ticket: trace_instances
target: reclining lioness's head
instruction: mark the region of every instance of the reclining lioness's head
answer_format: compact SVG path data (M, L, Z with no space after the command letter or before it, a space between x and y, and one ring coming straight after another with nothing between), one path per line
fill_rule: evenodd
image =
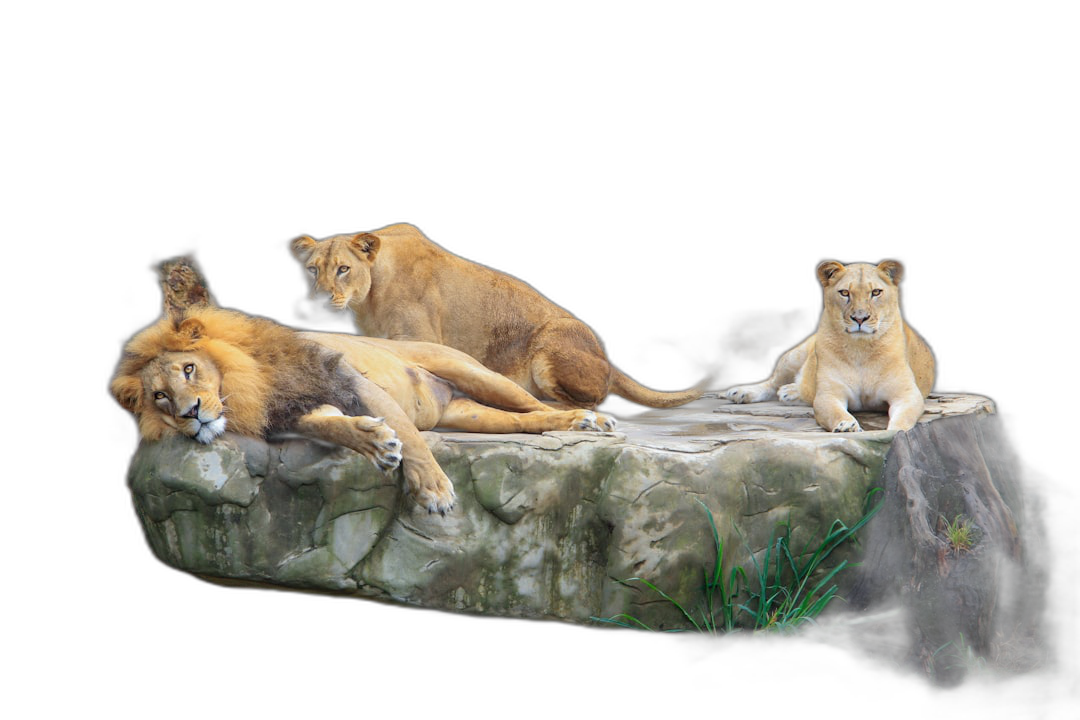
M332 305L339 310L343 310L352 302L361 303L367 296L371 287L371 267L378 252L380 242L378 237L368 232L352 235L338 235L319 241L305 235L292 240L291 246L293 253L313 277L315 291L328 294Z
M886 260L876 265L861 263L845 265L835 261L824 261L817 266L817 276L823 288L824 301L821 328L844 332L854 338L870 338L902 323L899 305L899 283L903 274L903 267L898 261Z

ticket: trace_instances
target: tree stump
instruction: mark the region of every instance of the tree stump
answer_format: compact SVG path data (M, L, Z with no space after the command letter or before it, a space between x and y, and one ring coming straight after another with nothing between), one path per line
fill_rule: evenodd
M854 618L899 610L890 620L867 627L861 632L863 651L881 660L892 662L942 688L954 687L971 676L974 658L986 656L994 638L1010 638L1035 626L1037 603L1045 582L1032 559L1035 544L1026 540L1023 469L1004 432L1001 416L957 416L916 425L913 430L895 435L882 477L887 499L870 532L861 573L849 592L846 613ZM949 528L967 526L969 537L950 539Z

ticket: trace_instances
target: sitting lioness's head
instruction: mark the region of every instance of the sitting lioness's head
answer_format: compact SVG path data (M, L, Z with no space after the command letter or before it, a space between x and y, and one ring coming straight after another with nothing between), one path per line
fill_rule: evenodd
M361 233L353 235L338 235L319 241L305 235L292 240L291 246L293 253L313 277L315 291L328 294L333 307L342 311L352 302L361 303L367 296L371 287L371 276L370 269L378 252L380 241L378 237L369 233Z
M835 261L824 261L817 266L817 276L823 288L824 304L821 327L836 330L841 329L853 337L871 337L884 332L900 322L899 297L898 285L903 274L903 267L898 261L886 260L876 265L865 263L857 263L845 265Z

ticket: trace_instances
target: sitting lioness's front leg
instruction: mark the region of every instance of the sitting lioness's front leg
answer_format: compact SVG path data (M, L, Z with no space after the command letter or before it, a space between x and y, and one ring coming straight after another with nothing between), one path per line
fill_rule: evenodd
M335 406L323 405L297 419L296 430L302 434L349 448L365 456L383 471L396 469L402 460L401 450L402 444L394 430L381 419L367 416L346 416Z

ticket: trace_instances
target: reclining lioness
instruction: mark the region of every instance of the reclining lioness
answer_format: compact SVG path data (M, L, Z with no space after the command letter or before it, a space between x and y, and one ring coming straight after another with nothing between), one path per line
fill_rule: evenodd
M886 260L876 266L862 263L846 265L830 260L817 266L817 275L823 289L824 305L817 333L781 356L771 377L761 383L731 388L722 395L735 403L759 402L778 398L788 404L803 403L813 405L816 421L829 432L849 432L863 429L849 411L881 411L888 407L888 430L906 430L913 427L924 410L924 400L934 384L935 363L931 350L922 338L901 319L898 285L904 272L900 262Z
M418 340L443 344L461 350L529 391L534 397L571 407L594 408L610 393L650 407L675 407L699 398L702 391L658 392L642 386L611 365L597 336L588 326L519 279L453 255L427 239L416 227L402 223L369 232L333 236L320 241L304 235L291 242L292 252L313 277L315 290L329 295L333 308L353 310L355 322L364 335L400 340Z

